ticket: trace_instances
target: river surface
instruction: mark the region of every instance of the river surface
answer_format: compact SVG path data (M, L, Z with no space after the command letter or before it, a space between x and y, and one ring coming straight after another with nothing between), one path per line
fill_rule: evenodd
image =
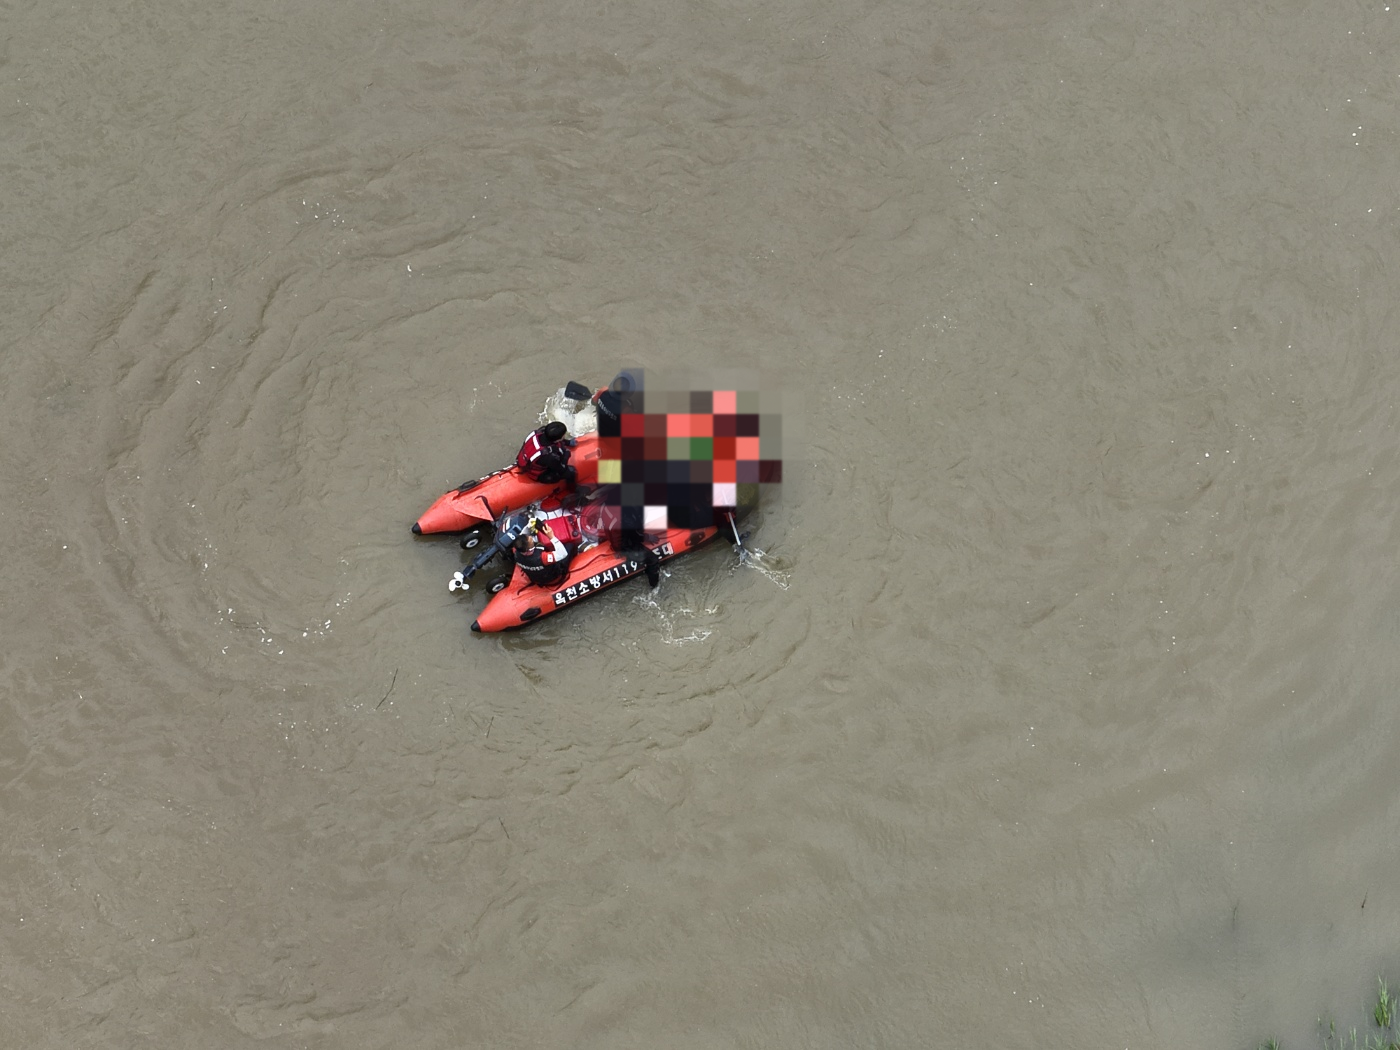
M132 0L109 5L0 1L0 485L0 1045L19 1048L580 1048L1251 1047L1267 1036L1310 1046L1319 1013L1355 1017L1378 972L1400 977L1400 643L1400 298L1400 9L1370 1L1036 0L516 3ZM563 382L605 383L621 364L668 372L758 368L783 386L785 483L754 518L761 567L718 545L674 563L655 594L640 579L510 636L470 635L476 602L446 590L463 557L452 538L413 537L407 527L442 490L504 463Z

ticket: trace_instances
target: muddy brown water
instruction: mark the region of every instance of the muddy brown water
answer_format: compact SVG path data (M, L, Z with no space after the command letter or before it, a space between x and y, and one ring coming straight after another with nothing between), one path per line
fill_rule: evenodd
M485 4L156 1L126 5L4 4L0 56L3 636L0 670L0 1044L16 1047L1242 1047L1271 1035L1307 1046L1319 1012L1359 1013L1374 976L1400 965L1396 404L1400 393L1400 13L1383 4L1157 2ZM656 370L757 367L781 378L788 417L803 433L754 532L771 572L740 566L723 546L677 562L654 597L638 582L509 637L471 637L471 607L445 589L460 551L407 529L439 491L502 463L563 381L604 382L621 362Z

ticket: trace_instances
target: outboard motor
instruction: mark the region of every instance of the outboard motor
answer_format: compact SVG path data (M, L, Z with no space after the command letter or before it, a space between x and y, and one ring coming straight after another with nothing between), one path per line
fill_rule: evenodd
M511 555L511 548L516 538L524 532L531 518L531 511L527 509L503 515L496 523L496 532L490 545L479 555L475 558L465 570L457 570L449 582L449 592L464 591L469 588L468 580L498 555L504 555L509 559Z

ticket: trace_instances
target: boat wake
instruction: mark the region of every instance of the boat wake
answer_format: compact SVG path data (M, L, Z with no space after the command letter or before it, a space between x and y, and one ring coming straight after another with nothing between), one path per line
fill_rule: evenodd
M664 632L660 640L667 645L682 645L694 642L705 642L713 633L713 629L693 625L687 633L678 633L678 620L694 618L696 614L693 609L686 607L669 610L659 602L653 593L649 592L635 596L634 603L650 611L660 620ZM714 615L718 610L718 606L704 609L704 615ZM667 578L672 574L666 572Z
M741 550L738 566L751 568L759 573L782 590L789 589L791 578L791 571L783 568L781 560L756 547L746 547Z

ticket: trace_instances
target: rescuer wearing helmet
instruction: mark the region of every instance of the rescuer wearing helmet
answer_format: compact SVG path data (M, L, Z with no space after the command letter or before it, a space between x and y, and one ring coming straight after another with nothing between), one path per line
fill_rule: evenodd
M516 464L523 474L536 481L550 485L565 480L573 482L577 479L576 469L569 465L571 445L567 437L567 428L563 422L553 421L535 430L526 438L517 455Z
M578 545L577 540L565 522L559 519L532 522L513 544L514 560L531 583L541 586L549 586L565 578Z

